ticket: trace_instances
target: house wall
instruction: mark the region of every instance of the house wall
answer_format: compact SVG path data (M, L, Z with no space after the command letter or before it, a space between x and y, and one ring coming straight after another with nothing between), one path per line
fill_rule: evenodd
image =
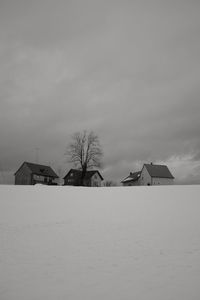
M74 172L72 170L68 175L68 176L64 178L64 185L77 186L79 185L79 183L76 178L76 176L74 176Z
M145 166L142 168L142 170L141 175L139 179L139 185L150 185L152 184L152 180L150 175L149 174Z
M101 185L101 178L98 173L95 173L91 178L91 186L94 187L100 187Z
M53 178L49 176L46 176L33 174L32 179L32 183L33 185L37 183L46 184L44 185L49 185L53 184L56 185L58 184L56 179Z
M75 180L69 177L68 177L64 179L64 185L77 186L79 185Z
M31 185L31 172L29 168L28 168L26 164L23 164L21 168L19 169L15 175L15 185Z
M171 178L152 178L152 185L172 185L174 182L175 181Z

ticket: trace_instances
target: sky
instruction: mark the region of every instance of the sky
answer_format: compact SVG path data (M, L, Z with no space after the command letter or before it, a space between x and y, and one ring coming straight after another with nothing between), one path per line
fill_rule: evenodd
M135 0L53 0L0 0L0 183L14 183L13 174L24 161L37 162L44 164L50 164L59 175L65 175L71 167L65 154L68 145L74 132L85 130L92 130L98 135L104 152L102 174L105 179L119 182L131 172L140 170L143 164L152 162L166 164L179 184L200 184L200 37L199 0L175 0L171 1Z

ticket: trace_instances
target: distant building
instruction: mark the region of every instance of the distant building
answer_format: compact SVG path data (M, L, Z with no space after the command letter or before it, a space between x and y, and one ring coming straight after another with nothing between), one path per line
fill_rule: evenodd
M84 180L84 186L96 187L100 187L102 182L103 178L98 170L89 170L88 172L87 170ZM64 185L80 186L81 182L81 178L82 172L81 170L74 169L70 169L70 170L65 176L63 179L64 179Z
M173 176L166 165L157 165L152 163L150 164L144 164L141 171L132 173L123 180L122 181L123 186L127 186L152 185L172 185L174 182L174 178Z
M20 167L15 173L15 185L34 185L38 183L48 185L57 185L56 181L55 181L58 177L57 175L50 166L42 165L28 162L24 162Z

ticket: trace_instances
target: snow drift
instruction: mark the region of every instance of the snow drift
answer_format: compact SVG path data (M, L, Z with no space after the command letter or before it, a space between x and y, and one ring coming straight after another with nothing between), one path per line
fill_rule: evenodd
M199 299L200 293L200 220L199 216L200 208L200 186L135 187L95 188L51 187L42 186L38 187L0 186L0 300L40 300L45 299L90 300L127 300L131 299L154 300Z

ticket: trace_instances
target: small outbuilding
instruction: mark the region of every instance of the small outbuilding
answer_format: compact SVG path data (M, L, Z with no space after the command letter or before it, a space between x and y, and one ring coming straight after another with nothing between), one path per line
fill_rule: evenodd
M97 170L88 170L85 175L84 182L84 186L96 187L100 187L102 184L103 178L99 171ZM79 186L81 185L81 181L82 171L80 170L74 169L70 169L70 170L65 176L63 179L64 179L64 185Z
M59 178L52 168L49 166L33 163L28 162L24 162L20 167L15 173L15 185L34 185L40 183L38 184L53 185L57 185L56 179Z

